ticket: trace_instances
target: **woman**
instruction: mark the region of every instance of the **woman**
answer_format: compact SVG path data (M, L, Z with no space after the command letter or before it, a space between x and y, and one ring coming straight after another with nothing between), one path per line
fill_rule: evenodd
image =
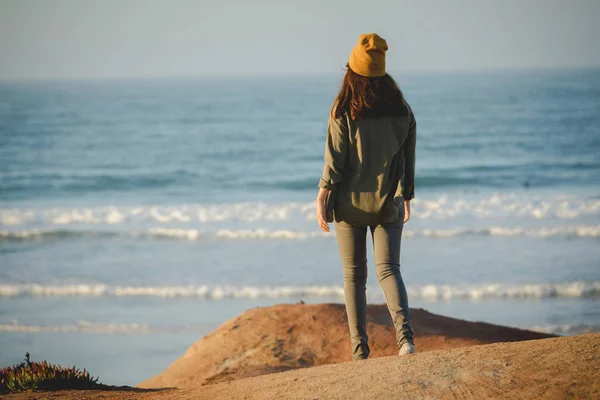
M366 280L367 276L366 243L367 228L372 233L377 278L383 290L394 325L400 355L415 353L407 293L399 268L401 238L403 226L410 218L410 201L414 196L416 124L412 111L394 80L385 71L386 41L376 34L363 34L359 39L350 56L341 90L332 107L327 132L324 167L317 199L317 221L324 231L329 232L328 222L335 222L337 242L343 266L345 300L351 340L352 359L367 359L370 353L366 328Z

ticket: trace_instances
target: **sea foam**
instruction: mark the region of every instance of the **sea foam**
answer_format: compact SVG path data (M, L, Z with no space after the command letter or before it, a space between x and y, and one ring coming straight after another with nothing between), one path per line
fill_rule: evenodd
M67 239L79 237L113 237L117 236L142 239L163 239L192 241L206 239L237 240L304 240L318 238L331 238L336 237L334 231L330 232L312 231L298 231L281 229L277 230L271 230L263 228L251 229L229 229L207 230L161 227L156 227L141 231L113 231L69 230L65 229L51 230L41 230L35 229L19 231L0 231L0 240L11 241L46 240ZM565 237L582 238L600 238L600 225L567 225L569 226L532 228L512 227L494 227L475 229L468 228L407 230L403 233L403 238L424 238L447 239L466 236L515 237L523 236L539 238Z
M6 284L0 284L0 297L14 297L18 296L39 297L55 296L68 297L134 297L138 296L164 298L199 298L216 300L230 298L275 298L308 297L338 298L343 299L344 295L343 286L333 285L285 286L241 286L229 285L145 286L94 284L75 284L57 285L35 284ZM561 283L499 284L500 283L464 285L459 286L430 284L409 286L407 290L410 297L430 301L461 299L472 300L514 298L549 298L566 297L576 298L600 296L600 281L577 281ZM382 300L381 289L376 286L369 286L367 292L372 300Z
M193 223L197 224L231 222L245 222L249 223L265 221L272 222L298 220L315 220L314 202L303 203L295 202L272 204L261 202L244 202L238 203L126 206L111 206L66 209L58 208L36 209L22 208L0 209L0 226L11 227L34 224L43 225L117 225L139 223L180 224ZM593 216L600 216L600 199L583 197L575 195L531 196L524 197L513 194L496 194L486 198L459 198L442 195L431 198L414 198L413 203L412 218L417 219L443 220L463 217L480 219L513 217L526 218L537 220L550 218L564 220Z
M102 334L107 335L114 334L143 335L161 333L189 333L206 334L216 327L211 326L195 325L162 325L143 323L94 323L83 320L79 320L71 324L53 325L26 324L14 319L9 323L0 323L0 332L25 333L68 333L91 334ZM546 324L544 325L522 326L518 328L549 334L572 335L600 332L600 326L594 325L570 324Z
M194 325L171 326L169 325L153 325L145 323L95 323L83 320L79 320L75 323L55 326L32 324L25 324L14 319L9 323L0 324L0 332L40 333L67 333L102 334L141 334L164 333L207 333L211 327Z

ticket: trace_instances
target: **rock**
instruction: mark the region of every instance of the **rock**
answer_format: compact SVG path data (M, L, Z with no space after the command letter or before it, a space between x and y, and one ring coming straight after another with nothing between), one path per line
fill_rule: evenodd
M218 329L193 344L184 355L173 363L162 373L138 384L138 388L189 387L227 381L288 370L342 362L350 360L350 343L344 304L281 304L270 307L250 309L239 316L223 323ZM497 342L509 342L545 338L551 335L477 322L470 322L436 315L421 309L411 309L415 336L415 345L417 352L423 352ZM367 329L371 351L370 358L396 355L398 350L391 318L385 305L369 305Z

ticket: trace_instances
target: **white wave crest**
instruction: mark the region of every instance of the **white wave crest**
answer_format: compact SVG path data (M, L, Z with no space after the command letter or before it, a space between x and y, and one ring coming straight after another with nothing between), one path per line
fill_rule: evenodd
M18 285L4 284L0 284L0 296L5 296L10 297L26 295L29 296L74 296L95 297L109 295L110 293L110 287L104 284L81 284L59 285L44 285L34 283L30 284Z
M33 230L15 231L0 231L0 239L12 239L14 240L21 239L25 240L42 236L48 233L43 231L32 229Z
M418 287L408 288L409 296L426 300L437 300L468 299L472 300L496 298L543 298L566 297L596 297L600 296L600 281L587 282L577 281L577 282L545 284L540 283L519 285L493 284L464 286L436 285L426 285Z
M278 204L271 204L263 202L244 202L207 205L199 204L136 206L110 206L88 208L8 209L0 209L0 226L12 227L35 224L48 225L95 225L100 224L111 225L145 223L175 224L190 223L251 222L270 221L311 220L315 219L314 202L293 202ZM417 198L413 199L412 218L440 220L462 217L479 219L513 217L524 217L538 220L547 218L562 219L572 219L591 216L600 216L600 198L588 198L583 196L558 194L553 196L529 195L497 194L482 199L442 195L432 198Z
M406 237L416 237L451 238L461 236L497 236L501 237L524 236L544 238L553 237L590 237L595 238L600 237L600 225L596 225L590 226L582 225L580 226L566 226L552 227L530 228L530 229L518 227L493 227L481 229L462 229L458 228L449 230L431 230L427 229L422 231L408 231L402 235Z
M154 325L146 323L94 323L80 319L76 323L63 325L54 326L31 324L24 324L15 319L9 323L0 323L0 332L27 333L68 333L91 334L114 334L143 335L157 333L194 333L205 334L215 327L209 326L187 325ZM594 325L570 324L549 324L545 325L521 326L521 329L551 334L566 335L573 335L600 332L600 326Z
M555 195L550 197L540 196L525 196L512 193L510 194L497 194L480 200L459 198L455 196L442 195L433 199L426 199L416 198L412 201L415 217L421 219L435 219L439 220L464 216L474 217L480 219L495 217L526 217L536 219L552 218L563 219L572 219L580 217L600 214L600 198L586 198L574 195Z
M196 240L200 234L198 230L194 229L184 229L162 228L152 228L147 231L148 236L154 236L158 237L171 238L191 240Z
M157 333L194 333L205 334L215 327L189 325L179 326L169 326L153 325L145 323L94 323L84 320L80 320L73 324L53 326L30 324L23 324L14 318L10 323L0 323L0 332L27 333L69 333L92 334L114 334L143 335ZM573 335L600 332L600 326L594 325L570 324L548 324L546 325L522 326L519 328L527 330L550 334L567 335Z
M562 335L574 335L591 333L600 332L600 326L596 325L570 324L549 324L545 325L536 325L524 328L522 329L527 329L533 331L544 333Z
M230 229L221 229L214 231L203 231L196 229L158 227L139 232L121 232L62 230L46 230L0 231L0 240L38 240L56 238L65 238L85 236L121 236L137 238L158 238L189 241L213 238L231 240L303 240L317 238L330 238L335 237L335 232L278 230L268 230L263 228L234 230ZM600 238L600 225L582 226L545 227L528 229L517 227L493 227L481 229L464 229L458 228L446 230L423 229L419 231L407 230L402 234L406 238L416 238L420 237L444 239L465 236L478 236L509 237L524 236L542 238L561 237Z
M115 286L100 284L45 285L37 284L0 284L0 297L31 296L71 296L98 297L102 296L135 297L139 296L165 298L201 298L210 299L239 298L272 298L313 297L344 298L343 286L261 286L205 285L171 286ZM436 285L409 286L407 290L410 297L430 301L460 299L474 300L487 299L517 298L592 297L600 297L600 281L578 281L565 283L538 283L517 285L497 284L483 284L462 286ZM381 299L380 287L373 286L368 288L368 294L372 300Z
M74 324L54 326L50 326L30 324L23 324L14 318L9 324L0 324L0 332L15 332L38 333L82 333L105 334L144 334L174 332L178 333L187 332L192 332L205 333L208 328L204 327L191 325L181 326L167 326L151 325L144 323L94 323L84 320L80 320Z
M101 224L116 225L126 223L154 222L159 223L182 223L197 222L202 223L232 221L254 222L259 221L286 221L293 214L297 214L302 218L308 210L304 204L296 203L272 204L257 202L208 205L193 204L189 205L165 206L123 206L119 207L113 206L90 208L60 209L56 208L46 209L0 209L0 225L9 226L16 226L34 223L42 223L46 225L69 225L88 224L92 225Z
M297 232L286 230L269 231L262 229L258 229L256 230L240 230L236 231L232 230L220 230L216 232L216 237L220 238L235 239L287 239L291 240L298 239L305 239L319 237L333 237L334 233L319 232L315 231L311 232Z

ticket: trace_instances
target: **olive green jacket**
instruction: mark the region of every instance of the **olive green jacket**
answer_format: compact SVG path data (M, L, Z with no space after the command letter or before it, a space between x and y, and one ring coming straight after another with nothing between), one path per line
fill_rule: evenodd
M403 210L403 199L412 199L414 195L416 131L416 121L413 113L409 106L409 116L400 117L369 118L353 120L348 116L340 118L329 117L324 158L325 162L321 179L318 186L330 190L327 202L328 221L342 221L355 225L367 226L396 221Z

